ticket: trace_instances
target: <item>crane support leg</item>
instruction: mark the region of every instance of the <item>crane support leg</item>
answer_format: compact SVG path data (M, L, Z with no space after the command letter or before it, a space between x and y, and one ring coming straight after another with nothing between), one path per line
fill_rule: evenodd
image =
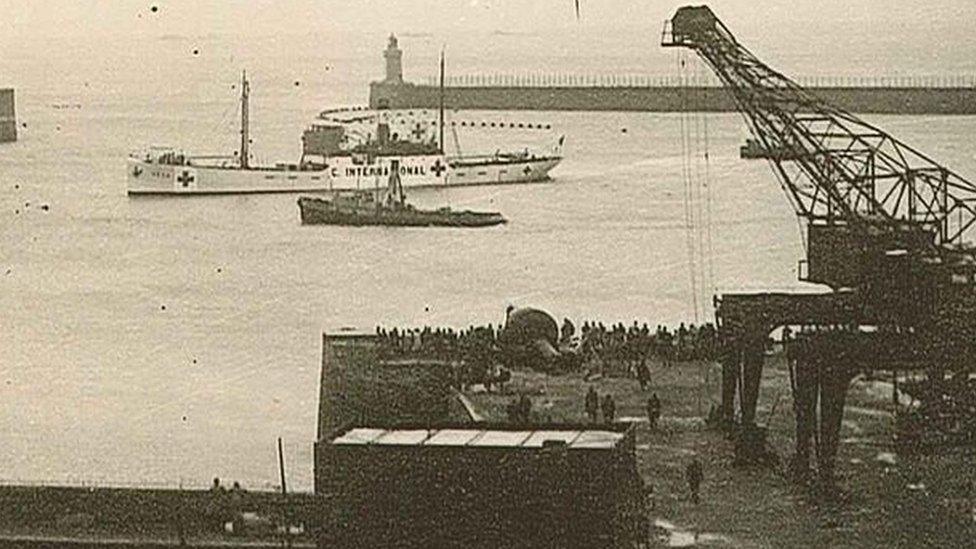
M740 360L741 354L737 347L725 354L722 361L721 414L721 419L723 427L727 429L731 427L735 421L735 394L739 382Z
M819 389L820 393L820 410L818 460L818 470L820 482L822 486L829 489L835 485L834 467L839 445L839 437L842 424L844 407L847 393L852 378L851 369L834 359L828 364L824 364L821 369Z
M742 425L751 427L756 425L756 414L764 357L763 338L753 337L747 341L742 350L742 386L741 411Z
M816 407L819 395L819 386L817 378L817 365L806 358L797 358L795 372L795 392L794 392L796 424L795 455L793 461L793 471L796 479L801 482L807 481L810 471L810 454L811 444L817 422Z

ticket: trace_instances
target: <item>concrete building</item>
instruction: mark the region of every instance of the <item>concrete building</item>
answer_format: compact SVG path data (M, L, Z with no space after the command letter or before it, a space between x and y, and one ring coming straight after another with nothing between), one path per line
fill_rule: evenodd
M450 364L440 360L388 355L382 341L375 334L348 332L336 334L323 334L323 343L318 426L318 439L326 439L334 432L356 424L407 422L421 422L428 423L470 420L471 415L462 399L454 389L454 373Z
M0 143L17 141L17 126L15 108L15 98L13 89L0 89Z
M315 448L315 491L329 502L318 537L319 548L400 547L533 548L569 547L632 548L648 543L648 529L643 482L636 468L634 427L628 424L597 425L567 424L524 425L483 423L465 424L364 425L336 432L330 438L319 440Z
M405 547L526 547L633 547L648 539L643 484L636 465L635 431L632 425L530 424L482 422L468 400L452 387L456 381L453 363L391 348L390 340L372 333L346 331L324 335L318 432L314 461L315 492L322 504L320 520L314 521L319 548Z

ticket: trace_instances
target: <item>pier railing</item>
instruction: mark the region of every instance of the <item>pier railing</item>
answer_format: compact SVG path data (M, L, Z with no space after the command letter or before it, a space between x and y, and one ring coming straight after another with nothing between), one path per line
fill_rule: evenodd
M595 88L652 87L721 87L721 82L709 74L681 76L673 75L625 74L620 75L545 73L525 73L521 74L472 74L451 76L445 79L445 86L456 88L460 87L479 88L492 87L496 88L513 87L526 88L591 87ZM976 88L976 75L924 75L924 76L803 76L793 79L801 86L811 88L917 88L921 89ZM437 76L428 76L420 82L430 86L436 86L438 82Z

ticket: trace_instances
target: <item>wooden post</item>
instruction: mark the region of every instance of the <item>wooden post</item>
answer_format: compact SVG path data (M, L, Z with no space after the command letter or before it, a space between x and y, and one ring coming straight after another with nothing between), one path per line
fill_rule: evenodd
M280 474L284 511L283 509L284 529L284 544L287 548L291 546L290 531L290 514L288 511L287 493L285 469L281 437L278 437L277 442Z
M899 403L898 396L898 378L896 369L892 369L892 383L893 387L892 394L892 400L893 404L897 407Z

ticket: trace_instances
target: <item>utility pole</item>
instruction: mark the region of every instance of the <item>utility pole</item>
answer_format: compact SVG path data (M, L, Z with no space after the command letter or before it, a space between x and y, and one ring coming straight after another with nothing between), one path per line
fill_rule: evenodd
M284 547L291 547L290 530L290 517L289 508L287 500L287 491L284 460L281 437L278 437L277 442L280 475L283 500L284 536Z

